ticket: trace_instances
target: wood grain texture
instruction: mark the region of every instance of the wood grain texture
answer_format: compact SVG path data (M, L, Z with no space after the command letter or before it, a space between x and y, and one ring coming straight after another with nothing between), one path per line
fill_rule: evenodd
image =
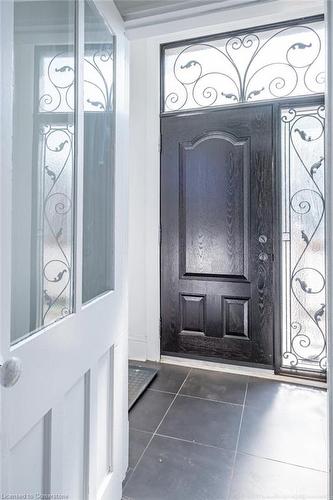
M264 262L257 257L263 249L257 238L264 233L268 239L264 250L268 255L272 255L273 241L272 197L272 107L263 105L252 108L217 110L162 118L161 191L161 290L162 352L216 358L225 360L272 365L273 343L273 264L270 258ZM186 323L197 327L196 331L188 329L184 336L182 303L180 298L186 296L204 297L204 336L198 309L188 307L186 311ZM225 299L231 300L229 309L224 306Z
M207 132L194 141L189 143L181 144L180 167L180 237L183 244L180 246L182 269L183 276L200 276L204 278L208 276L237 276L244 277L244 226L247 216L247 208L244 204L244 167L248 161L248 140L238 141L236 137L220 132Z

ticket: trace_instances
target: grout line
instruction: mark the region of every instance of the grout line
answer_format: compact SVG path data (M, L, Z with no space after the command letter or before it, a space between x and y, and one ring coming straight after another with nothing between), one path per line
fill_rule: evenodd
M184 397L202 400L203 401L213 402L225 405L225 404L235 406L243 406L244 403L234 403L226 401L221 401L213 399L210 399L192 395L182 393L178 395L181 397Z
M240 438L241 430L245 408L245 403L247 395L249 383L247 383L244 395L243 404L240 421L238 435L235 448L235 455L238 451L239 442ZM235 466L236 456L235 457L234 464Z
M195 445L206 447L233 453L235 451L232 449L217 446L208 444L207 443L203 443L196 441L189 440L168 435L157 433L156 432L156 436L168 439L176 440L179 441L184 442Z
M151 435L152 434L154 433L147 431L139 429L135 427L132 427L131 425L130 430L132 430L138 432L139 432Z
M178 391L175 395L172 401L163 417L155 431L154 434L156 434L161 426L165 418L174 402L178 395L180 395L180 392L182 388L186 382L192 370L193 369L190 369L185 378Z
M240 454L246 456L248 456L259 459L282 464L293 467L297 467L301 469L304 469L325 474L329 474L327 473L329 472L322 469L318 469L311 467L306 466L297 464L291 462L287 462L280 460L263 456L261 455L256 455L246 452L237 452Z
M165 418L179 393L181 389L185 383L192 369L190 368L185 378L178 391L174 396L170 404L155 431L153 432L151 437L139 458L135 466L132 470L132 473L130 477L126 483L124 490L125 490L127 486L130 482L137 467L141 461L147 449L152 441Z
M247 395L249 383L248 379L244 395L243 404L240 420L238 434L235 447L234 457L233 461L232 466L230 481L227 495L227 499L229 500L230 495L231 493L231 489L234 475L234 471L236 462L236 460L238 449L240 438L242 424L245 407L245 403Z
M150 391L162 393L171 394L175 395L177 393L169 391L165 391L157 389L149 388L149 386L147 390Z

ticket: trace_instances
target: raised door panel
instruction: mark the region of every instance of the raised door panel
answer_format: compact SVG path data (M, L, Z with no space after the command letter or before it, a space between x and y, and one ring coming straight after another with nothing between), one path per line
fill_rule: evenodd
M98 488L102 487L104 482L112 471L112 430L113 390L113 348L105 353L98 361L97 366L97 382L96 405L96 448L98 452L96 458Z
M201 296L187 295L181 294L180 297L181 323L181 334L201 335L205 334L206 300L206 296Z
M223 314L224 331L223 332L225 337L232 337L247 340L249 339L249 299L237 298L223 298L223 306L222 310Z
M67 495L69 499L86 499L86 493L85 486L87 478L87 457L84 456L87 451L87 437L86 428L88 419L86 401L87 395L87 383L84 376L66 393L64 400L63 425L63 437L64 441L63 448L63 493Z
M0 495L4 498L12 498L10 495L16 494L18 498L31 494L41 494L47 489L49 456L50 450L47 444L50 441L46 438L49 434L48 415L37 423L17 444L10 450L9 457L9 467L8 490L2 490Z
M249 188L248 177L250 168L249 163L249 140L236 137L230 134L221 132L208 132L190 142L181 144L180 167L180 225L181 273L182 277L191 276L204 278L208 276L247 278L248 247L248 211Z

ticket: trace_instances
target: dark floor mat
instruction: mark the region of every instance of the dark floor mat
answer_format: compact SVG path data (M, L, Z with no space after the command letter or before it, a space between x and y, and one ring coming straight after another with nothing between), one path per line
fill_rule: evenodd
M134 404L141 395L147 388L157 374L158 369L134 365L130 365L128 375L128 409L130 410Z

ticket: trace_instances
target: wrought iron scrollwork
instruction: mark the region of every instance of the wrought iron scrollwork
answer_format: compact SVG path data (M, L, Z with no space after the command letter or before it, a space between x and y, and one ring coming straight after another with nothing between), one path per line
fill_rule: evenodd
M290 303L285 305L285 309L287 318L283 342L284 347L283 358L283 365L290 368L317 371L325 371L327 365L325 319L325 287L326 283L325 272L324 225L325 219L324 178L324 107L292 109L284 110L281 118L284 125L285 142L282 147L288 159L285 163L285 170L284 174L288 187L283 195L289 199L289 206L284 215L286 222L285 232L289 234L287 246L288 258L284 259L285 272L290 275L285 281L290 287ZM285 297L289 297L289 291L285 290Z
M164 78L165 84L164 111L174 111L187 108L210 106L266 99L279 98L294 95L304 95L324 91L324 75L323 42L321 37L320 22L306 25L295 25L272 31L265 31L258 33L246 33L226 39L218 39L212 42L197 42L181 48L178 54L174 54L174 49L165 49L164 57L167 62Z

